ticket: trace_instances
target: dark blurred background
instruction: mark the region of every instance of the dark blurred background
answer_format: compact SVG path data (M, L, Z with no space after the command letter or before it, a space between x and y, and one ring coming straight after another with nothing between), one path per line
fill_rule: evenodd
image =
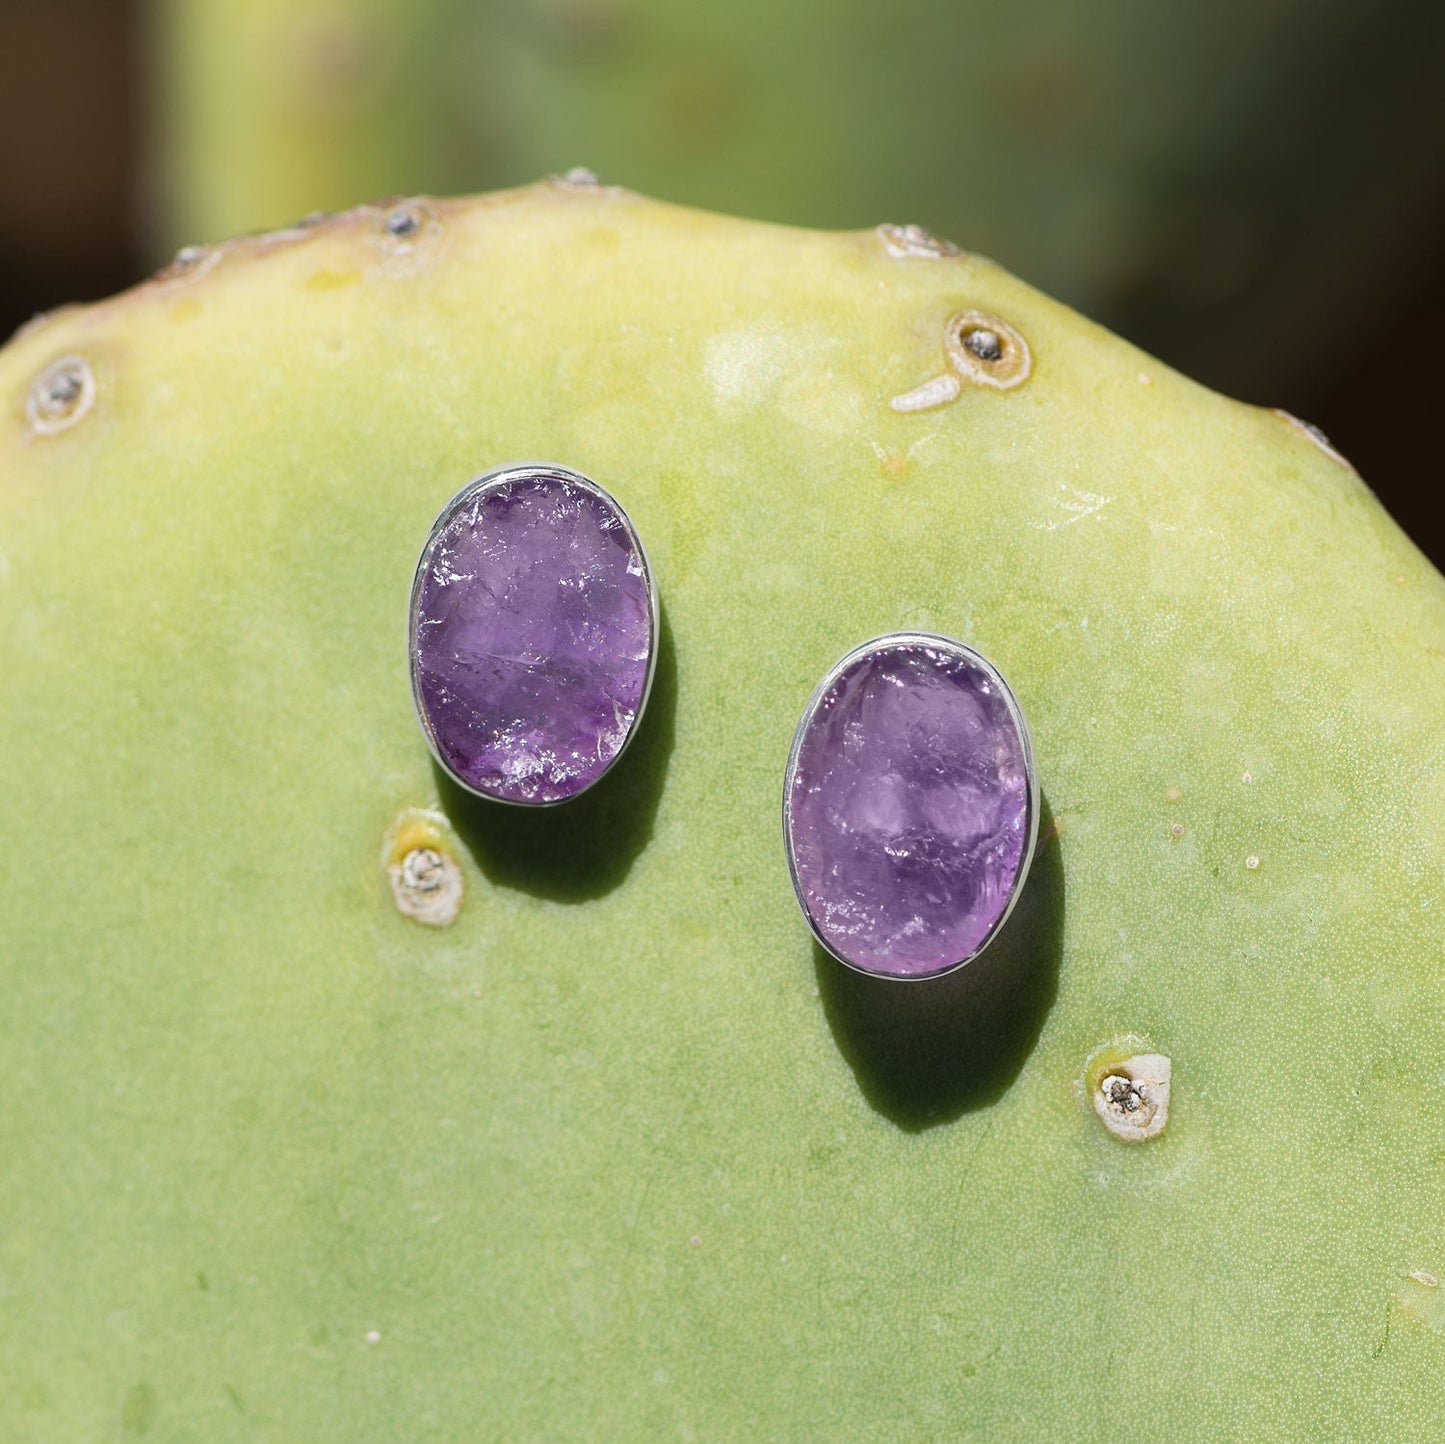
M139 280L177 247L388 194L482 190L583 164L650 195L771 220L838 228L917 221L993 258L1207 384L1251 402L1282 407L1322 427L1436 564L1445 563L1434 418L1445 377L1445 57L1432 7L1410 0L1217 0L1206 8L1052 0L1009 8L974 0L393 0L0 0L0 334L58 303L98 298Z

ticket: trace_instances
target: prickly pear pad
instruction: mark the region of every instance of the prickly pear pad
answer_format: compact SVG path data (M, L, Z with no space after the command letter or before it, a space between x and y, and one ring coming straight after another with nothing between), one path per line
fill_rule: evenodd
M0 354L0 1142L0 1434L17 1438L828 1438L1224 1436L1426 1438L1438 1428L1442 1220L1445 588L1348 468L1285 418L1214 397L975 257L892 252L881 235L792 232L675 209L595 186L547 184L480 200L365 209L311 228L199 253L134 293L37 323ZM848 977L816 951L793 899L777 825L787 746L813 682L854 644L902 627L962 637L1000 666L1030 720L1046 804L1040 856L1004 940L936 987ZM410 710L405 617L412 566L440 504L489 464L551 456L606 485L644 535L664 606L653 700L615 774L569 807L521 817L441 785ZM946 325L971 310L999 318L1029 346L1029 377L1006 391L964 379L948 356ZM397 899L460 875L462 902L429 927ZM1167 1127L1131 1142L1104 1115L1159 1101L1168 1078ZM68 356L81 383L31 402L35 382ZM409 873L392 853L418 815L430 821ZM948 377L922 410L889 404Z

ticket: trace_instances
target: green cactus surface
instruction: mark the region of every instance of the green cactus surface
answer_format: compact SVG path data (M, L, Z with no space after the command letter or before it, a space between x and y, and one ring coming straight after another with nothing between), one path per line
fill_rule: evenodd
M1342 459L1291 418L1213 395L999 270L911 231L811 234L672 208L608 187L558 181L472 200L398 202L195 253L125 296L41 318L0 352L0 1437L19 1440L1281 1439L1437 1437L1445 1317L1445 586ZM1028 889L999 943L937 983L891 985L848 974L817 950L793 898L780 834L781 780L794 728L816 680L855 643L902 627L949 633L984 651L1012 682L1032 726L1046 813ZM411 708L405 618L415 559L440 506L473 474L524 457L557 460L596 477L626 506L646 544L663 603L655 696L626 757L585 799L541 814L487 805L438 776ZM1120 1137L1102 1082L1168 1060L1167 1126L1139 1142ZM949 341L966 311L1002 322L1011 387L984 384ZM425 846L461 899L418 920L403 862Z

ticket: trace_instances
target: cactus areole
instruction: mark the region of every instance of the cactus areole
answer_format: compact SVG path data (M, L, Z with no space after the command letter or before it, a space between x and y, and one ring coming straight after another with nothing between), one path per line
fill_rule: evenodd
M960 1439L1437 1437L1445 1353L1445 955L1445 586L1342 459L1289 417L1214 396L979 258L906 224L827 235L700 215L577 178L469 200L405 199L185 254L131 293L33 322L0 353L0 1149L0 1436L9 1439ZM959 639L991 661L1027 716L1042 792L1029 877L986 950L949 975L902 983L845 969L814 936L794 894L778 822L793 734L820 678L862 642L894 633ZM635 606L613 640L636 667L648 632L651 697L607 775L558 807L509 807L473 794L433 758L413 705L408 607L419 552L447 503L471 477L536 457L592 479L636 525L661 605L653 627ZM476 718L532 664L516 639L556 619L518 614L518 634L482 638L506 685L470 700Z

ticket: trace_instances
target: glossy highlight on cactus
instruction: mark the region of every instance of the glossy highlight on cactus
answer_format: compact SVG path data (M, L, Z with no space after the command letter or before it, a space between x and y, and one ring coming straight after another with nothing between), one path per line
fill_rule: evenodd
M6 1225L0 1233L0 1434L7 1438L498 1437L1064 1438L1148 1430L1162 1437L1432 1437L1445 1344L1433 1281L1445 1275L1437 1159L1444 1154L1445 587L1346 465L1286 418L1210 394L982 260L904 231L814 234L694 213L600 185L548 183L471 200L391 202L207 249L122 297L33 323L0 354L0 1046L5 1062ZM986 953L952 976L900 986L846 972L814 944L793 900L777 825L792 730L817 678L861 638L901 629L965 637L1006 674L1028 718L1043 794L1039 848L1016 910ZM540 812L494 807L448 783L415 726L403 638L418 539L466 479L519 455L556 457L626 499L663 596L657 686L627 754L585 798ZM1008 390L965 381L949 338L985 367L1010 333L956 318L977 313L1012 328L1034 363ZM958 383L947 404L900 412L889 402L943 375ZM85 393L76 358L94 386L83 418L48 435L33 426Z

